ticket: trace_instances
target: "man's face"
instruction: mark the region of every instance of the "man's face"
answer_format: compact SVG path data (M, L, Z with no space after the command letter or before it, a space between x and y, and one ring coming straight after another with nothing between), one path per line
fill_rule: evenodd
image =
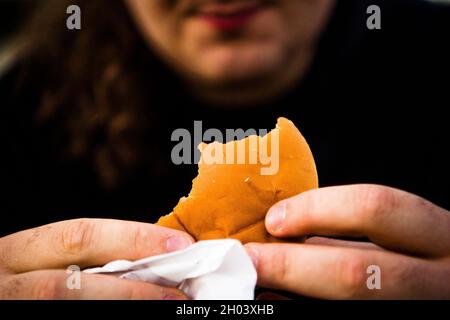
M207 83L221 85L229 83L250 81L254 79L264 79L290 68L292 63L301 55L302 50L307 51L314 47L336 0L132 0L125 0L142 33L154 49L183 75Z

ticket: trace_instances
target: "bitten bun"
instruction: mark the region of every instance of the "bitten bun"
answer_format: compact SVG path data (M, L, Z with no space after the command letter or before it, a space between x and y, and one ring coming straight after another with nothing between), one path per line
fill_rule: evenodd
M313 156L307 142L292 122L285 118L279 118L276 127L264 137L251 136L239 141L232 141L226 144L215 143L199 145L202 153L198 175L193 181L192 189L188 197L182 197L171 214L160 218L157 224L187 232L197 240L203 240L225 238L234 238L239 240L243 243L252 242L273 242L277 240L266 232L264 221L268 209L279 201L294 196L307 190L318 188L318 177ZM211 163L211 156L215 156L222 151L225 159L227 154L236 161L238 152L245 149L245 164L223 164ZM274 174L267 174L268 169L267 158L261 157L263 151L274 161L278 161L278 171ZM252 151L255 156L255 150L259 156L257 162L249 163Z

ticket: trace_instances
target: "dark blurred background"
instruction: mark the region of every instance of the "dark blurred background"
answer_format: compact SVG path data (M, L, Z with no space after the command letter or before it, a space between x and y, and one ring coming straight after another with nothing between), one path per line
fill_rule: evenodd
M37 1L29 0L0 0L0 43L4 42L20 25L24 16L29 10L33 3L37 3Z
M20 11L19 7L22 2L9 0L2 0L0 3L0 38L3 39L9 35L17 26L17 24L20 18Z
M9 64L10 60L14 57L13 48L11 41L15 33L19 30L25 19L27 19L35 6L45 0L0 0L0 77L5 67Z

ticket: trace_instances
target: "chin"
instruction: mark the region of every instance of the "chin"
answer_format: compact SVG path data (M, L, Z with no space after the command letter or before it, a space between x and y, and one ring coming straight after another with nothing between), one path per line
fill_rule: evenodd
M197 61L189 66L193 74L196 74L199 79L217 85L240 82L245 82L265 78L274 73L281 67L283 59L281 51L277 46L264 45L254 46L246 45L235 48L222 46L207 50L196 55L197 59L190 61Z

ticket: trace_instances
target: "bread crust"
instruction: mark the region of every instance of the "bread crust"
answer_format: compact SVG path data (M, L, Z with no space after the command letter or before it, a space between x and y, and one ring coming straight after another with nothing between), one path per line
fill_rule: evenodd
M226 238L239 239L242 243L255 242L275 242L280 241L269 234L265 228L264 219L269 208L279 201L291 197L308 190L318 188L318 177L316 167L312 153L306 141L299 131L291 121L285 118L279 118L276 127L264 137L251 136L244 139L223 144L216 142L199 146L202 152L198 175L193 181L192 189L188 197L182 197L171 214L161 217L157 223L158 225L184 231L190 234L197 240L204 240ZM257 162L249 163L250 153L254 151L254 141L258 141L257 146L259 156L266 146L270 156L276 156L276 149L278 149L279 164L277 173L272 175L261 174L263 168L268 164L259 158ZM206 156L222 151L224 156L233 152L235 161L239 151L245 148L246 164L220 164L208 162ZM278 141L278 148L274 147L274 141Z

